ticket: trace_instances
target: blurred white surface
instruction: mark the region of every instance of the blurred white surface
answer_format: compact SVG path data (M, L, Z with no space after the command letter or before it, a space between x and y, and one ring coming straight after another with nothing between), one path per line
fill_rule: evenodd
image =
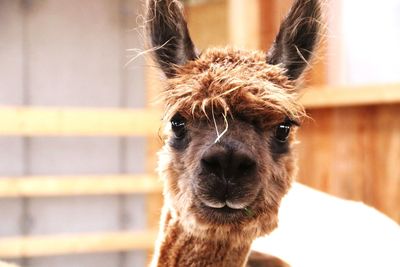
M356 84L381 83L394 83L400 81L400 13L400 0L385 0L378 3L376 0L355 0L347 1L341 0L342 10L341 33L343 57L345 61L343 66L346 74L345 83Z
M279 227L269 236L257 239L253 245L253 249L262 252L279 257L289 263L293 267L354 267L358 266L369 267L383 266L388 267L400 267L400 226L380 212L361 203L337 198L296 183L283 201L281 206Z

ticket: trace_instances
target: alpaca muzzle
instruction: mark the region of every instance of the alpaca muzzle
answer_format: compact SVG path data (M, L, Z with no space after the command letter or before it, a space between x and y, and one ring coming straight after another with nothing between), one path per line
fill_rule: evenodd
M211 146L203 155L200 161L200 166L201 172L196 182L196 186L195 190L200 200L205 206L216 209L237 210L243 209L250 205L255 198L257 194L259 186L256 184L260 181L257 174L257 165L256 161L252 159L251 154L245 149L238 148L238 146L227 145L223 143L218 143Z

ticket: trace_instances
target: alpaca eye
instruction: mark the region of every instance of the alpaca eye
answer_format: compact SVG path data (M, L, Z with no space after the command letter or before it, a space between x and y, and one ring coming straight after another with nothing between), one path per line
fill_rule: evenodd
M290 125L286 124L279 124L275 129L275 137L277 141L282 142L282 143L287 141L290 133L291 127Z
M171 128L174 134L177 139L181 139L185 136L186 132L186 127L185 120L181 115L177 114L171 120Z

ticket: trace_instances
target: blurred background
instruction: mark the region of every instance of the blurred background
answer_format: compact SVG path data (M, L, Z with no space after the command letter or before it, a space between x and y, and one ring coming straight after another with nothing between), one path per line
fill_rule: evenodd
M144 48L144 39L141 27L144 2L139 0L0 0L0 258L13 261L25 266L60 266L110 267L145 266L151 253L162 203L161 186L155 174L155 153L162 143L159 138L160 110L153 102L159 90L158 80L161 76L143 56L136 57ZM306 89L302 100L310 117L300 130L298 151L300 168L298 181L310 186L343 198L361 201L376 208L399 223L400 215L400 53L400 0L383 0L378 4L372 0L331 0L326 3L327 23L326 39L317 56L318 60L305 80ZM292 2L288 0L185 0L188 21L193 39L200 50L212 46L233 45L244 48L268 50L281 22Z

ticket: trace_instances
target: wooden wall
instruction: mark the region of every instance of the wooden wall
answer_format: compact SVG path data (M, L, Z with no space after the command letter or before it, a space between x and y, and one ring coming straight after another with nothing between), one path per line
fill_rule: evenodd
M299 159L300 166L299 181L316 188L347 199L362 201L378 209L400 223L400 168L399 164L400 160L400 118L395 114L400 114L400 104L380 105L353 107L331 108L313 110L309 112L312 119L307 121L301 128L300 132Z

